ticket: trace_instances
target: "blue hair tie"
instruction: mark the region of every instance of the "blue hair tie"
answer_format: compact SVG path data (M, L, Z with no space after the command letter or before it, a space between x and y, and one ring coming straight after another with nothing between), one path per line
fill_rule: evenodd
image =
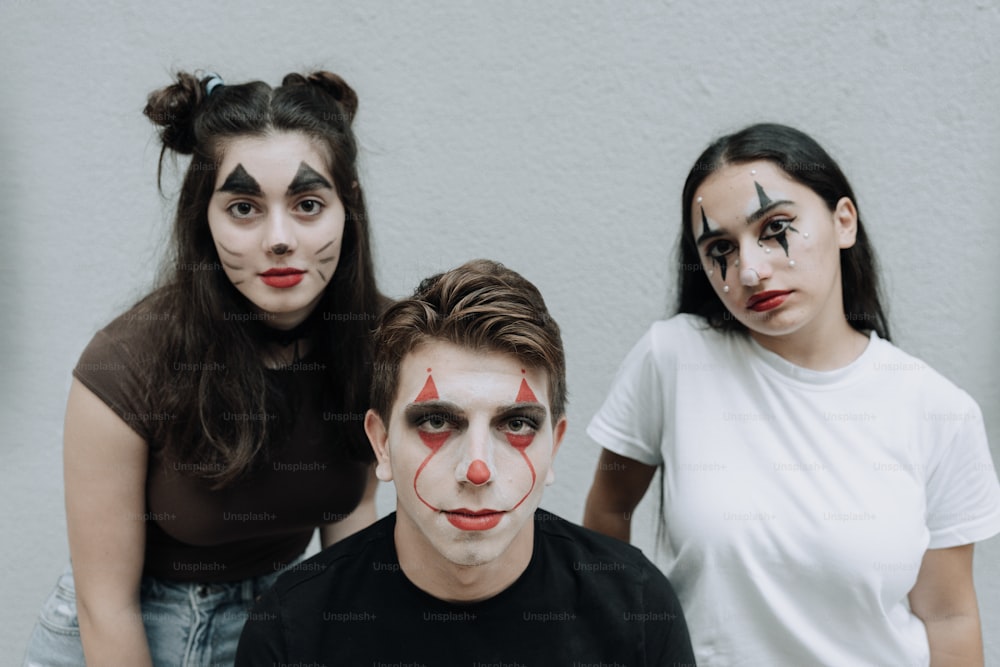
M223 79L217 74L213 72L209 72L207 76L211 77L205 85L206 96L210 96L216 87L224 85Z

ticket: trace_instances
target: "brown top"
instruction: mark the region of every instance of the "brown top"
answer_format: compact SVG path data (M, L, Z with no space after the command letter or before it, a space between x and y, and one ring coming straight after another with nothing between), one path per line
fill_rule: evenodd
M158 420L185 417L163 414L156 406L143 403L144 389L141 360L152 353L142 336L147 322L137 322L135 311L128 312L97 333L83 353L73 374L151 445L146 487L146 548L143 574L178 581L212 582L233 581L273 572L304 551L317 525L341 519L358 505L367 479L367 464L351 457L337 441L338 421L348 417L361 419L364 415L348 415L318 404L323 370L308 357L286 369L271 371L299 402L288 442L279 448L271 448L268 463L227 488L212 491L210 482L190 476L195 465L166 460L152 439L152 425Z

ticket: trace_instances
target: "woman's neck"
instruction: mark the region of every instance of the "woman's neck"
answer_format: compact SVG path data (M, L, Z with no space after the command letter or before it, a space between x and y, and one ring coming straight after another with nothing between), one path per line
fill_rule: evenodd
M844 318L835 326L824 326L817 323L808 329L781 336L769 336L750 331L751 337L764 348L779 355L787 361L800 367L812 370L825 371L835 370L849 365L861 356L867 347L869 340L868 336L850 326Z

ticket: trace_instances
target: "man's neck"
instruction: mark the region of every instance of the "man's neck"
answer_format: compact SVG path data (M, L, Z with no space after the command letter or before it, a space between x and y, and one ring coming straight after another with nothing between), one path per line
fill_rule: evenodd
M534 521L529 521L502 554L485 562L476 562L474 558L467 564L459 564L447 559L429 543L426 537L402 516L397 514L394 540L400 567L409 580L424 592L444 601L458 603L472 603L492 598L513 584L528 567L533 553L534 543Z

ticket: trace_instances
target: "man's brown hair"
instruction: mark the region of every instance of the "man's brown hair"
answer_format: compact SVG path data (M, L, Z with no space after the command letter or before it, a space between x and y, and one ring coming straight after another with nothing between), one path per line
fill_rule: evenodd
M422 281L412 296L396 303L382 314L375 336L375 356L371 400L371 406L387 426L397 391L400 366L405 356L424 343L440 340L478 351L492 351L511 354L528 367L545 369L549 379L549 397L553 423L565 414L566 393L565 358L559 327L549 314L539 290L521 275L497 262L479 259Z

